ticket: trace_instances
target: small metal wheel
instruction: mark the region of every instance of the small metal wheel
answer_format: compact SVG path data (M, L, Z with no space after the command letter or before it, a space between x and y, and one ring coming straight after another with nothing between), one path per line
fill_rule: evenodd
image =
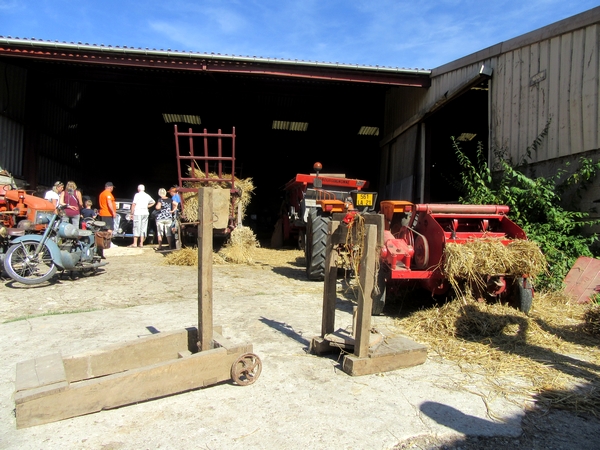
M252 353L247 353L240 356L233 364L231 370L231 378L239 385L245 386L254 383L260 375L262 368L262 363L259 357Z

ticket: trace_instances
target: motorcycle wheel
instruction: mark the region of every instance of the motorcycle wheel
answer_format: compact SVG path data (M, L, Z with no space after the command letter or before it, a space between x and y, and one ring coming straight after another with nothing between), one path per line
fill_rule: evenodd
M36 241L22 241L11 246L6 253L4 260L4 267L7 274L14 280L27 285L32 285L39 284L50 279L57 272L57 268L53 261L49 248L45 243L37 256L35 256L35 252L36 248L39 243Z

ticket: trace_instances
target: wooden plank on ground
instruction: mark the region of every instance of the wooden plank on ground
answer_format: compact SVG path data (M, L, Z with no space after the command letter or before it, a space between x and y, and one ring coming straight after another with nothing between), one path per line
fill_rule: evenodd
M359 357L355 355L345 355L343 363L343 370L348 374L354 376L358 376L385 372L419 365L425 362L427 355L427 348L423 345L404 337L396 337L392 338L388 338L385 342L369 353L368 357Z
M66 382L65 367L60 353L56 353L17 363L16 371L15 386L17 391L36 388Z
M64 358L64 365L68 381L72 382L102 376L149 365L176 358L179 352L191 351L190 344L197 342L197 331L194 327L173 332L161 333L144 337L122 344L116 344L92 351Z
M17 428L33 426L130 404L174 394L218 383L229 379L232 365L240 355L223 347L200 352L190 356L103 377L70 384L67 389L60 390L50 388L43 392L36 392L34 396L28 390L15 393ZM243 346L244 350L252 351L252 346Z

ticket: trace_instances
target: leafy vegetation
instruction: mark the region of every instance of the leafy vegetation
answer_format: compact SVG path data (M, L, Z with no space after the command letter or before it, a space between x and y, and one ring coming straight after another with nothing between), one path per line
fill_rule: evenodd
M580 158L578 168L561 182L567 173L566 169L561 169L553 176L548 178L540 177L530 178L523 173L532 154L541 144L548 127L544 131L525 152L525 158L516 166L506 157L506 151L497 151L494 155L494 171L489 166L482 145L477 146L476 161L472 162L461 149L457 141L453 139L453 147L462 168L458 187L462 193L460 201L467 204L501 204L510 206L510 218L523 228L529 239L538 243L548 262L548 271L538 278L536 285L538 289L561 289L563 279L579 256L593 256L593 245L597 240L597 235L582 235L581 231L583 226L599 224L600 219L591 219L589 213L568 210L561 206L562 196L568 188L578 194L589 185L600 169L600 165L587 158Z

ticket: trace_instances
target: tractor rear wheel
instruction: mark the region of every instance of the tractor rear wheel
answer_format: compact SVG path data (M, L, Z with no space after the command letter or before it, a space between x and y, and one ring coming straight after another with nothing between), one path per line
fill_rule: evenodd
M305 248L306 270L307 276L309 280L324 280L324 273L327 239L328 225L331 220L331 215L324 213L320 208L311 208L308 215L307 222L305 240Z

